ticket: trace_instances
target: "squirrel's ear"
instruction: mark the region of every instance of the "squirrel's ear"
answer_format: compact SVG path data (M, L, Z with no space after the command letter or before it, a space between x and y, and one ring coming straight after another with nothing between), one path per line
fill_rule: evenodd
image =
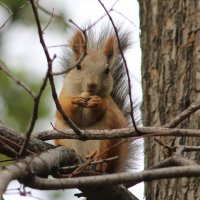
M116 52L115 53L116 49L116 45L115 38L116 37L112 36L110 37L109 37L103 47L103 52L107 58L109 64L111 61L112 61L114 56Z
M72 49L75 54L76 60L78 60L83 53L84 51L85 46L85 42L83 34L82 35L81 31L77 31L75 35L73 37L71 41L70 45Z

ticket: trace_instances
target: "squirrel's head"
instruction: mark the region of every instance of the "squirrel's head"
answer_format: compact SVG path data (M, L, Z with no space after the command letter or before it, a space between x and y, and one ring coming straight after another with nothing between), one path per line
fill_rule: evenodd
M117 58L117 50L116 45L117 47L115 35L109 36L100 48L92 48L86 45L91 41L87 41L81 31L77 31L73 37L70 44L72 51L72 61L71 66L76 66L67 73L65 81L70 89L73 95L77 95L83 92L87 92L104 97L105 96L109 96L112 90L113 84L113 79L111 71L114 66L115 59Z

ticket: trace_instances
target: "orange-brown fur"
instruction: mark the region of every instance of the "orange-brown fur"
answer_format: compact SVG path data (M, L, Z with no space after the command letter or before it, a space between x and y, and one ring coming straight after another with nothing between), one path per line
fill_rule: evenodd
M127 122L122 111L118 107L110 95L113 84L112 75L107 71L113 67L115 59L119 53L116 42L115 36L111 35L105 42L105 43L101 49L93 49L88 46L87 54L81 63L81 69L75 68L71 69L66 76L61 93L60 94L59 101L66 114L82 129L97 129L101 130L108 129L115 129L127 127ZM111 173L125 170L124 166L127 154L127 143L123 143L124 139L119 139L115 140L82 141L74 140L55 140L56 144L65 145L73 149L82 156L94 155L92 156L99 159L109 158L115 156L119 156L118 160L110 162L106 164L101 164L97 166L97 170L104 172ZM76 63L84 53L85 40L81 32L79 30L73 37L70 44L73 52L72 66ZM60 130L65 128L69 128L58 111L56 113L56 120L55 124L56 128ZM114 147L113 146L120 142L121 144Z

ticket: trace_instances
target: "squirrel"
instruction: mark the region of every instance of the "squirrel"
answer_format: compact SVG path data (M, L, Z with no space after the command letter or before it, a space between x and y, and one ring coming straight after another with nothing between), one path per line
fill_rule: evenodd
M124 53L130 45L129 38L129 33L118 27L118 39L113 29L106 27L101 30L98 38L93 28L86 31L87 37L79 30L75 32L70 41L69 46L65 52L64 64L68 71L66 74L61 92L59 97L59 101L64 111L79 128L85 130L93 130L118 129L128 127L130 120L130 111L128 112L128 105L127 101L128 97L127 86L127 79L123 61L119 50L118 41L119 39L121 48ZM75 152L84 157L103 159L119 156L118 160L115 160L97 165L96 170L105 173L123 172L125 168L128 152L128 144L127 139L123 139L83 141L75 140L58 139L54 141L58 145L64 145L75 150ZM56 111L56 118L55 127L59 130L69 128L58 111ZM119 145L115 145L118 143L122 143Z

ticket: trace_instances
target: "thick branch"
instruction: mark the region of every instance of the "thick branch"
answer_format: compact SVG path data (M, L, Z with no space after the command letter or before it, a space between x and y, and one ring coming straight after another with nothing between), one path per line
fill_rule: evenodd
M0 125L0 142L3 143L4 143L11 147L16 151L14 152L19 152L19 150L23 142L25 137L24 134L21 133L2 125ZM25 154L26 152L26 155L30 154L30 152L32 152L36 154L43 152L49 149L55 148L55 146L42 141L35 138L31 138L28 145ZM4 148L1 144L0 147L0 153L4 154L10 157L15 158L16 154L8 149Z
M2 196L6 189L8 184L13 180L20 180L23 182L24 179L29 180L29 179L32 175L36 175L44 177L49 175L53 175L54 172L55 174L55 169L56 169L60 166L64 166L69 165L78 164L82 162L80 157L76 156L74 152L65 147L57 147L57 148L49 150L36 157L29 156L22 160L16 163L6 167L0 171L0 195Z
M183 136L194 137L200 137L200 130L194 129L174 129L170 128L150 127L140 127L142 128L138 128L140 132L140 136L139 134L138 136L134 128L124 128L120 129L104 130L87 130L84 135L86 136L87 140L112 139L133 137L132 138L148 137L157 136L175 136L179 137ZM79 137L70 129L60 131L52 130L35 133L33 136L36 138L43 140L62 139L79 139Z
M36 153L42 152L48 149L54 148L54 146L41 141L41 140L60 139L79 139L79 135L78 137L71 129L66 129L65 132L61 133L54 130L40 132L35 134L35 138L31 137L27 150ZM135 132L134 128L123 128L125 129L107 130L89 130L85 133L87 137L89 140L108 139L121 138L123 137L128 138L126 137L138 138L137 134ZM174 129L162 128L158 128L142 127L144 128L140 128L142 133L141 137L160 136L191 136L200 137L200 131L195 129ZM11 129L3 125L0 125L0 141L6 143L17 151L18 151L19 147L22 143L24 139L24 135L21 133ZM7 150L0 145L0 152L12 157L14 156L13 153L8 150ZM194 151L196 148L200 149L197 147L193 148ZM29 153L27 151L26 155L31 153Z
M94 187L98 187L102 186L118 184L127 184L132 186L144 181L149 181L163 179L175 178L186 177L196 177L200 176L200 167L198 166L189 166L185 167L174 167L158 169L149 170L145 170L141 172L135 173L129 173L129 172L114 174L97 176L87 177L71 178L63 179L65 178L57 179L47 179L43 178L33 177L29 183L29 186L36 189L45 190L54 190L70 188Z
M28 154L30 149L34 152L40 153L39 152L47 150L47 152L43 153L38 157L28 157L20 161L15 164L11 165L0 171L0 185L1 193L2 195L10 181L16 179L21 180L21 182L25 184L30 183L31 177L34 175L42 176L46 176L56 172L58 168L63 166L70 165L77 165L81 163L80 160L81 160L73 151L69 150L65 147L59 147L55 149L46 150L53 147L53 145L47 144L41 141L36 139L30 138L30 139L26 153ZM118 185L119 186L114 186L110 187L94 189L86 188L81 188L85 195L91 199L92 197L96 200L103 198L104 199L109 196L112 199L125 199L136 200L138 199L122 186ZM11 141L19 145L23 142L24 136L17 132L6 127L0 126L0 134L4 139L0 141L5 142ZM5 149L3 146L0 146L0 152ZM11 144L14 149L20 147ZM8 151L6 154L12 156L11 152ZM118 192L112 193L117 190Z
M115 185L113 186L104 186L106 187L101 186L97 188L93 187L92 187L85 189L81 189L85 195L90 200L109 200L113 199L120 200L138 200L138 198L137 198L123 186L121 185Z
M74 187L69 187L72 188L76 188L80 189L83 193L80 195L78 196L84 196L91 200L103 200L101 199L108 200L113 199L122 200L126 199L127 200L138 200L135 196L128 191L123 185L105 185L99 184L101 185L95 184L96 185L83 186L79 187L79 183L78 185ZM55 180L57 182L57 186L52 188L53 187L45 187L47 182L48 183L51 185L51 180L49 179L41 178L37 177L33 177L32 179L27 182L27 186L31 187L32 188L43 190L54 190L67 189L65 188L64 188L62 180L68 181L68 178L66 179L52 179ZM94 180L97 177L104 177L103 175L101 176L83 177L80 179L89 178L90 178ZM73 179L77 179L77 182L79 178L72 178ZM39 187L43 185L44 183L44 187ZM71 181L71 177L69 180L70 181Z
M60 179L56 179L50 180L33 176L30 177L31 173L33 175L44 176L48 174L52 174L58 166L61 166L65 164L71 165L79 163L81 159L73 152L64 147L58 147L40 155L39 158L35 157L29 157L12 165L7 167L0 172L0 187L2 192L6 189L7 185L11 180L16 179L20 179L24 183L34 188L41 189L59 189L74 188L78 188L82 190L86 196L94 196L94 191L89 190L91 188L106 186L105 190L113 191L114 184L121 184L134 185L140 182L166 178L200 176L200 166L194 166L194 163L188 162L188 160L183 158L172 161L176 164L181 165L191 165L188 167L174 167L152 170L146 170L142 172L138 173L125 173L106 175L99 176L87 177ZM15 142L19 144L23 141L23 135L4 126L0 126L1 141L4 141L2 137ZM28 147L34 152L40 152L53 147L53 145L47 144L43 142L36 139L31 138L30 142ZM0 151L4 148L0 145ZM159 166L160 168L162 164L166 166L164 162ZM108 189L106 185L110 185ZM162 129L165 130L171 130L169 129ZM26 181L28 177L28 183ZM121 187L120 185L115 187ZM105 191L102 189L102 193ZM54 151L56 152L54 155ZM100 189L96 189L99 191Z

